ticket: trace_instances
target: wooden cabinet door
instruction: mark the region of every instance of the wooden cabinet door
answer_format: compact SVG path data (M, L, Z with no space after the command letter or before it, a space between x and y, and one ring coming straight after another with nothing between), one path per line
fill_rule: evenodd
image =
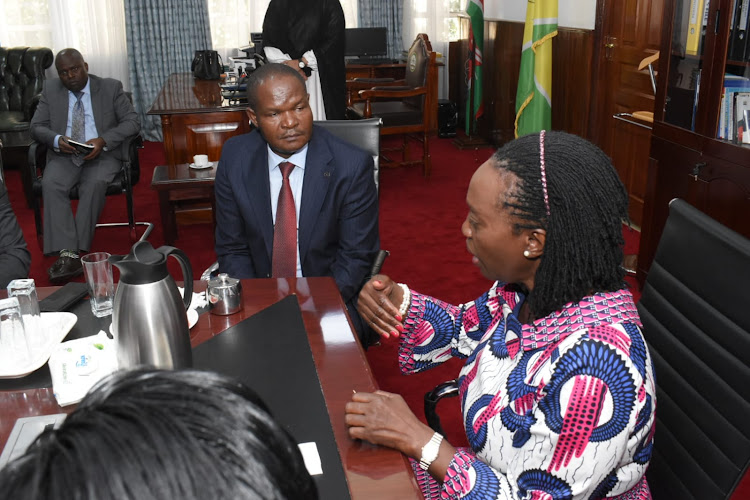
M642 217L650 138L650 132L647 128L614 119L616 113L631 113L635 111L653 111L654 95L648 70L637 70L641 60L659 50L665 0L613 0L603 2L602 35L599 40L597 82L595 118L592 123L591 137L611 158L630 196L630 219L639 227L642 223Z
M732 148L736 157L726 157L727 145L717 140L695 141L696 149L670 142L655 136L652 141L646 212L650 215L644 223L638 262L639 279L643 280L652 262L668 213L669 202L674 198L681 198L716 220L750 239L750 154L750 150Z

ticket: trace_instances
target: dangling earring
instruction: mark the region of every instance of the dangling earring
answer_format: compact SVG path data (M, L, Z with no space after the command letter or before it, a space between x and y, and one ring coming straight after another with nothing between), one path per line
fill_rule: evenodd
M531 253L527 250L526 249L523 253L524 257L529 258L531 255Z

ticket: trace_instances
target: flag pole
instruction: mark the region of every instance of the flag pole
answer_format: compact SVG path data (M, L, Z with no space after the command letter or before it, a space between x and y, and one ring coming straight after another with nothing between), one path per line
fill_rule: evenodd
M475 134L475 128L480 129L479 125L483 115L476 118L474 114L475 87L476 55L476 42L473 30L470 23L469 32L469 56L468 60L469 64L468 79L468 90L465 123L465 130L469 131L468 135L456 137L452 142L459 150L470 149L474 149L491 145L480 136ZM475 118L477 122L477 127L473 127Z

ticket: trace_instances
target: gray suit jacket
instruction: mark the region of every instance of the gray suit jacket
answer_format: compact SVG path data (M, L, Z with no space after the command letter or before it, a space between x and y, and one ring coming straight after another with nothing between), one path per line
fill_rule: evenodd
M140 123L129 97L124 93L121 81L108 78L102 78L89 74L91 97L94 119L98 134L106 143L102 155L111 155L121 160L120 144L127 138L140 132ZM54 152L53 143L56 134L65 135L68 116L68 91L59 79L46 80L41 99L31 122L31 137L48 146L48 160L61 153Z

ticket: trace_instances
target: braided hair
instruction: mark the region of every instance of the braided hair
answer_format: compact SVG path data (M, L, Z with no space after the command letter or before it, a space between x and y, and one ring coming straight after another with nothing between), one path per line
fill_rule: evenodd
M624 285L622 221L628 221L628 196L609 158L597 147L583 138L559 131L546 131L544 135L543 146L546 180L540 167L540 134L527 135L506 144L491 157L497 169L513 173L519 179L514 192L502 193L498 203L500 208L507 208L517 219L515 230L542 228L546 230L546 240L540 264L535 274L534 287L527 298L532 316L537 319L559 310L568 302L578 302L584 297L593 293L620 290Z

